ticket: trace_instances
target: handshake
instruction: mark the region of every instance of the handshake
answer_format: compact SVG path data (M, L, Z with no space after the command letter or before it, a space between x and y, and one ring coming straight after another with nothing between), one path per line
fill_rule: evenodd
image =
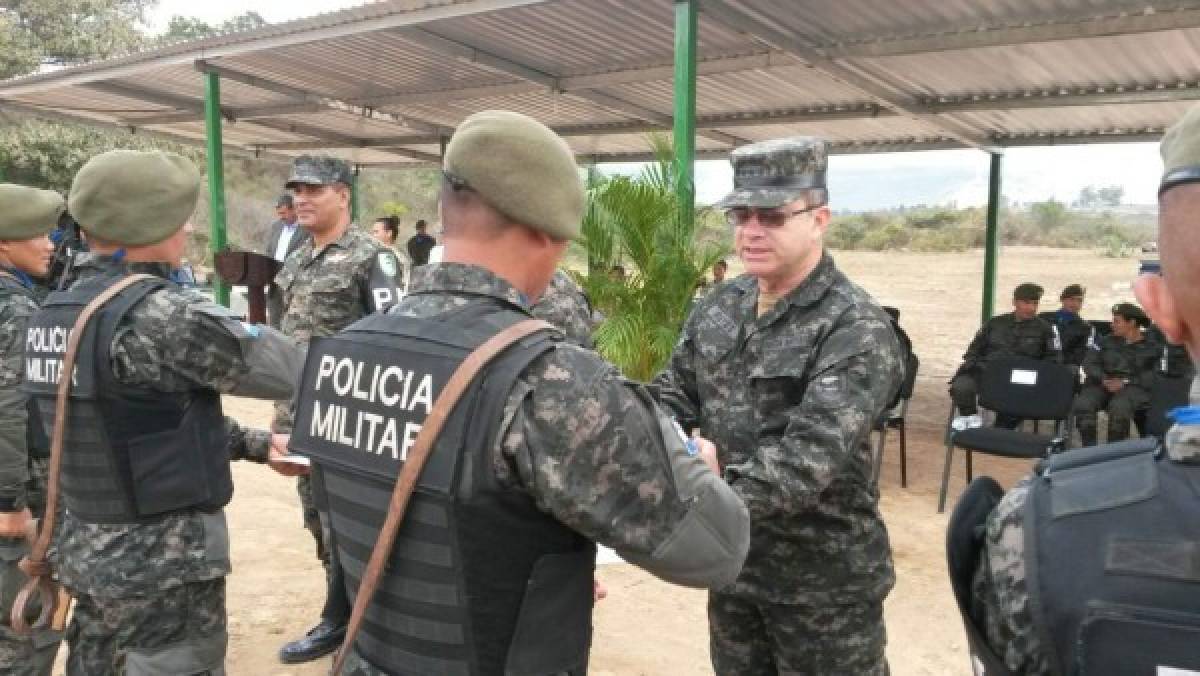
M268 452L267 464L275 471L284 476L294 477L309 474L310 470L308 458L301 456L291 455L288 450L288 445L290 441L290 434L271 434Z

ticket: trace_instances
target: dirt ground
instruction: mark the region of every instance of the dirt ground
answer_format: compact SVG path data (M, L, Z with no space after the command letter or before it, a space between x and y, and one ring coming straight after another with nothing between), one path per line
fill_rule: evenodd
M983 255L978 251L958 254L875 253L847 252L834 254L839 266L883 303L898 306L923 365L909 419L908 487L900 487L898 447L893 434L886 450L881 481L881 504L893 545L898 581L887 602L888 656L894 675L954 675L968 673L965 642L945 573L943 540L946 517L935 512L942 459L941 432L949 407L945 384L978 324ZM312 539L302 527L293 481L277 476L264 467L237 462L234 471L237 493L228 511L233 542L234 571L229 580L230 647L227 671L235 676L326 674L330 660L294 667L279 664L275 656L281 643L299 636L314 623L322 601L324 577L314 557ZM609 597L596 606L592 672L598 676L709 674L705 593L669 586L625 563L601 565L597 575L609 587ZM1001 253L998 311L1004 311L1012 288L1023 280L1040 282L1048 291L1043 309L1054 309L1059 289L1069 283L1081 283L1089 290L1084 316L1103 319L1112 303L1133 299L1129 286L1138 266L1135 259L1105 259L1087 251L1008 247ZM1008 486L1029 466L1023 461L977 458L975 472L990 474ZM246 423L264 425L270 415L268 405L228 397L227 412ZM961 455L952 482L951 501L964 484Z

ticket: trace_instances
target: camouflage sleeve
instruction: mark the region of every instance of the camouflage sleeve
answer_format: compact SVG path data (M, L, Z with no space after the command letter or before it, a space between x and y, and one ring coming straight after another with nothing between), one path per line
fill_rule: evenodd
M23 379L23 365L25 330L28 319L36 310L33 300L14 294L0 308L0 511L6 511L3 503L20 504L23 500L25 483L28 478L27 419L26 397L18 387Z
M548 322L562 330L566 336L572 343L588 349L593 349L592 333L593 327L591 307L582 291L563 273L557 271L555 277L542 296L532 308L533 316Z
M398 260L393 250L381 248L370 258L360 281L366 314L385 312L399 301L399 290L401 286L401 272Z
M270 438L270 433L261 429L243 427L233 418L225 417L225 423L228 446L233 460L246 460L258 463L265 463L268 457Z
M823 490L852 462L861 457L872 422L890 401L903 376L896 341L889 327L881 325L874 331L860 323L835 330L824 342L833 349L819 357L807 381L797 383L801 392L797 403L783 413L788 423L779 437L763 437L757 452L748 461L724 467L726 477L747 505L753 518L812 508L818 504Z
M1104 376L1102 354L1102 349L1100 345L1094 345L1087 349L1082 365L1086 377L1091 381L1098 383L1103 380Z
M1051 674L1049 657L1043 650L1034 625L1026 583L1026 572L1024 558L1024 514L1031 478L1025 477L1007 493L988 518L983 552L974 576L972 586L972 610L974 615L981 616L986 641L1012 672L1032 676Z
M962 369L966 370L974 368L981 360L984 356L983 352L988 342L989 325L986 324L978 330L968 347L963 357L963 364Z
M683 441L642 386L623 379L612 367L593 353L564 344L538 360L523 375L510 396L496 454L496 471L501 483L528 491L540 508L589 539L616 549L628 560L669 581L696 587L732 583L740 569L749 545L749 515L732 490L685 449Z
M660 403L679 421L680 425L689 430L699 426L700 416L699 398L696 384L695 361L695 346L692 339L691 318L689 317L682 330L680 340L677 344L664 369L653 379L652 384Z

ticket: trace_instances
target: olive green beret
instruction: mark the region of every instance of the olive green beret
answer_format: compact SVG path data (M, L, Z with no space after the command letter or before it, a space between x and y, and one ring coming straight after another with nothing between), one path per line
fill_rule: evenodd
M188 159L176 154L158 151L113 150L93 157L79 170L72 184L69 199L70 212L88 234L115 244L134 246L154 244L168 238L181 228L193 214L197 203L201 179L198 170Z
M27 240L49 233L57 226L58 220L65 210L65 200L56 192L7 183L2 183L0 187L0 239L9 240Z
M1034 283L1022 283L1015 288L1013 296L1014 300L1031 301L1040 301L1044 292L1043 287Z
M472 114L460 124L446 148L443 167L450 181L468 185L490 205L515 222L535 228L559 239L578 238L585 204L585 192L572 152L564 140L540 122L519 113L493 110Z
M1085 288L1078 284L1070 284L1063 289L1060 296L1060 300L1076 297L1084 297L1086 292Z
M1164 173L1159 190L1160 195L1171 188L1182 184L1200 182L1200 104L1190 108L1186 114L1175 124L1167 130L1160 144L1160 151L1164 164Z

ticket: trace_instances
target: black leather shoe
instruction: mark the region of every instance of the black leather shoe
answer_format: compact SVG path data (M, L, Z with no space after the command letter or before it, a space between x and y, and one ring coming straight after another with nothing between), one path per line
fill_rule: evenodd
M281 649L279 655L281 662L288 664L292 664L308 662L332 653L339 648L344 638L346 629L345 625L336 625L327 619L323 619L301 639L287 643Z

